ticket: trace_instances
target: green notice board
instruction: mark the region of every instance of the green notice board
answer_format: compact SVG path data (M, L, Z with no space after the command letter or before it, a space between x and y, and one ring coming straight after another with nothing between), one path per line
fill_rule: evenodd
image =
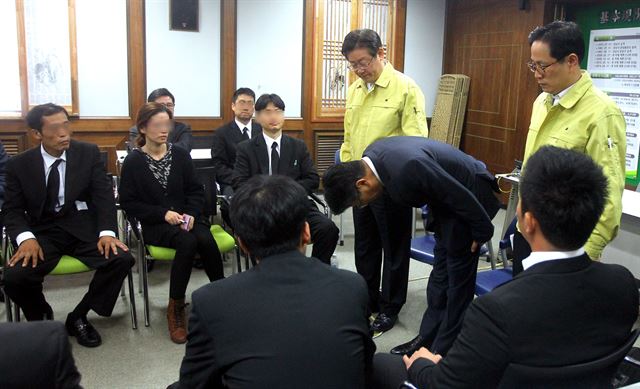
M640 1L626 2L608 2L604 4L582 7L575 11L576 21L582 29L585 39L586 52L581 65L590 72L595 85L605 92L614 99L624 113L627 124L626 184L636 186L640 181L640 60Z

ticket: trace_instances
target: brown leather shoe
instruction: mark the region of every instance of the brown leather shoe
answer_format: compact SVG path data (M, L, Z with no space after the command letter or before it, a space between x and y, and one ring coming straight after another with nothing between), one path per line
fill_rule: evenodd
M167 313L168 326L171 340L175 343L182 344L187 341L186 319L185 308L185 299L171 299L170 297Z

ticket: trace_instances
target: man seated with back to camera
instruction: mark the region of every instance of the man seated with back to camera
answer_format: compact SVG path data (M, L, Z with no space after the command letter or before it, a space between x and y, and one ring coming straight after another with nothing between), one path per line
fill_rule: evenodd
M368 331L368 294L364 280L355 273L327 266L303 254L310 239L310 228L306 218L308 210L306 189L289 177L257 175L249 180L236 191L230 212L239 244L243 251L257 259L257 267L202 287L193 293L186 353L180 369L180 381L171 388L275 388L284 389L369 388L365 384L375 346Z
M545 145L531 156L520 180L520 200L517 207L518 227L532 249L531 255L523 261L524 270L511 281L474 300L465 315L462 329L446 357L435 355L425 348L418 349L411 357L379 354L374 358L375 388L395 388L407 378L420 388L518 388L597 388L610 387L614 366L569 380L545 381L545 376L536 381L525 379L507 367L511 363L530 366L558 367L594 361L610 354L625 343L638 316L638 292L633 275L623 266L591 261L584 247L605 206L607 192L607 180L601 167L588 156L574 151Z

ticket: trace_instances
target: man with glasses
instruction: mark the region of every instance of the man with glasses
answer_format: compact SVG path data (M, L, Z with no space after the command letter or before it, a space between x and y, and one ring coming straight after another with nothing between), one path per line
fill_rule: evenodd
M349 67L359 78L348 87L344 123L344 141L340 150L340 158L342 162L357 161L361 159L364 151L369 145L380 139L396 136L413 136L428 137L428 131L424 108L425 104L423 93L413 80L396 70L385 59L385 52L379 35L371 29L353 30L344 38L341 52L349 63ZM357 271L365 278L369 291L371 312L379 312L371 326L376 335L392 328L397 320L398 314L406 300L410 249L412 208L395 203L384 193L380 198L363 208L353 208L355 236L354 252ZM384 262L384 272L380 271Z
M625 179L626 123L621 110L607 95L594 86L589 74L579 67L585 51L583 35L576 23L561 21L555 21L547 25L533 29L528 38L531 49L531 59L527 64L543 92L538 97L533 105L532 116L524 154L524 170L528 157L544 145L551 145L575 150L588 155L602 167L608 178L609 193L605 209L585 246L586 253L594 260L599 259L604 248L616 235L620 222L622 206L621 201ZM522 271L522 260L528 256L531 250L519 231L514 238L514 275Z
M192 130L189 124L176 121L174 121L174 126L170 133L167 141L190 152L192 148ZM160 88L153 91L149 94L147 102L154 102L159 103L165 106L174 114L175 104L175 99L172 93L167 88ZM136 125L129 129L129 141L131 145L135 145L135 140L139 134Z
M254 112L255 92L249 88L242 87L236 90L233 94L231 108L234 113L234 120L216 129L213 138L211 150L212 165L214 166L216 175L216 181L220 186L221 193L225 195L233 195L232 180L233 170L236 158L236 148L237 144L243 141L251 139L260 134L262 130L259 124L252 120Z
M232 182L235 191L251 178L256 175L282 175L290 177L303 187L309 195L318 188L320 179L305 143L301 140L283 134L285 104L277 94L262 94L255 103L256 119L263 129L262 133L245 142L238 143L235 167ZM313 243L312 256L320 260L326 264L330 264L331 258L337 244L339 236L338 228L330 219L320 212L314 202L309 198L307 220L310 227L311 239Z

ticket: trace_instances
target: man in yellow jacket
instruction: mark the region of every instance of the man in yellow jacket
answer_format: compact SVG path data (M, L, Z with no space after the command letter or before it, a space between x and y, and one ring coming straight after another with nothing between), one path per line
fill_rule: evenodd
M608 197L604 211L586 244L585 249L590 258L596 260L600 258L604 248L617 234L620 222L622 207L621 202L625 179L626 126L624 116L613 100L594 86L588 73L579 68L584 54L584 40L579 28L574 22L556 21L545 26L536 28L530 33L531 59L528 64L543 92L538 97L533 105L532 116L524 154L524 170L529 156L546 144L575 150L588 155L602 167L608 179ZM522 270L520 261L529 255L530 247L518 232L514 238L514 274Z
M340 150L341 162L360 160L365 149L376 140L393 136L418 136L427 137L428 133L425 111L424 95L414 81L394 68L385 59L385 54L380 37L375 31L369 29L353 30L345 37L342 47L342 53L349 63L349 68L359 77L348 89L344 122L344 141ZM356 267L368 284L370 311L379 313L371 326L374 333L381 333L392 328L397 320L398 313L406 300L410 249L412 209L395 203L386 195L365 207L353 209L355 236L354 248ZM383 262L385 271L380 271ZM384 262L382 256L384 250Z

